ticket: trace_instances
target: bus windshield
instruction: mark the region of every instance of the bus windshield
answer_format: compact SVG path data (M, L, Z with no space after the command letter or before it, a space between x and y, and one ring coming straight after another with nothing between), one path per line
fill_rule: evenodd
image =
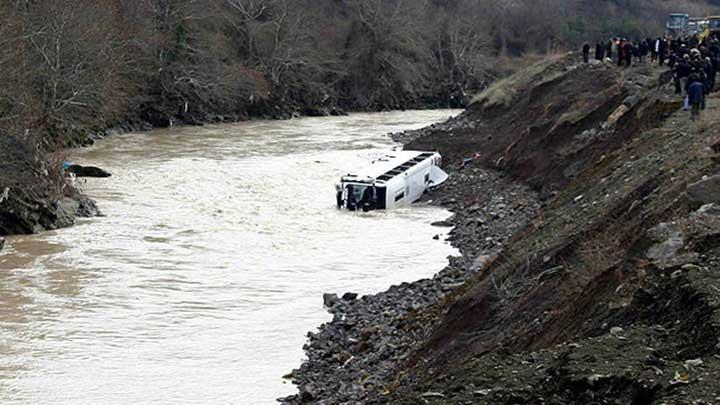
M355 184L346 185L346 201L348 209L358 209L366 207L366 204L372 205L373 203L375 191L373 186L369 185Z

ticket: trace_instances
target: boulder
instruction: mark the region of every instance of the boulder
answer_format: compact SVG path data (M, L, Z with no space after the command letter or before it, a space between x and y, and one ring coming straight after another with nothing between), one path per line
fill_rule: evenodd
M711 204L706 204L700 207L697 211L698 214L716 215L720 215L720 205L713 203L709 203Z
M67 173L72 173L79 177L93 177L102 178L111 177L110 173L100 168L91 166L70 165L66 170Z
M720 203L720 175L715 175L703 179L697 182L690 184L687 189L687 195L691 203L697 205L702 205L714 203Z
M676 223L662 223L648 231L648 235L653 245L646 251L646 257L652 261L658 268L665 269L682 266L686 264L695 262L699 257L698 253L686 250L687 246L686 236L683 232L680 226Z
M304 112L304 115L311 117L325 117L330 115L330 111L327 108L323 107L319 107L309 106L311 107L306 107L303 112Z
M330 112L330 115L335 116L347 116L348 114L348 113L341 109L337 107L333 107Z
M329 308L332 308L339 300L338 295L336 294L325 293L324 295L323 293L323 301L325 306Z
M353 301L357 299L358 295L357 293L353 293L347 292L342 296L342 300L347 301Z

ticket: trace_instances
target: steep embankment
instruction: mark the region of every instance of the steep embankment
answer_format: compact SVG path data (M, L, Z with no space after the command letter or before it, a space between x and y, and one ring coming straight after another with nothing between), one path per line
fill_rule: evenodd
M531 68L532 80L516 76L480 96L470 110L458 120L463 128L421 134L411 146L436 146L451 153L458 149L452 139L461 138L468 149L483 151L485 162L542 191L548 201L532 224L514 236L497 260L460 290L453 299L434 308L439 318L426 342L414 354L392 401L430 398L437 402L522 403L541 401L557 403L651 403L680 400L718 402L720 294L720 219L717 206L699 206L720 202L716 180L711 179L687 189L689 184L717 171L712 148L720 121L719 100L711 98L704 119L694 124L682 110L680 100L656 79L660 74L643 66L622 73L609 66L569 65L565 58Z
M698 184L687 186L717 171L713 148L720 125L720 100L711 97L703 120L692 122L660 69L643 66L621 71L614 66L577 64L573 54L551 58L499 83L480 96L464 115L432 128L398 135L410 148L439 149L451 165L480 151L483 167L453 171L453 183L434 197L456 211L454 238L464 256L453 263L461 282L431 303L398 315L394 322L409 326L387 330L387 320L372 314L399 308L398 301L388 300L364 320L365 332L345 324L343 334L333 334L343 317L323 327L307 346L310 361L294 374L302 393L291 401L338 403L353 401L404 403L655 403L681 401L718 402L720 315L720 207L706 204L720 201L720 180L712 177ZM476 204L472 196L502 196L510 207L518 202L506 195L513 182L530 184L539 194L543 206L529 218L521 216L498 243L486 231L499 227L510 212L498 212L496 205ZM353 369L389 346L393 350L383 357L385 374L366 367L367 377ZM348 353L351 360L337 361L318 354ZM381 343L358 350L348 339ZM399 334L406 336L405 344L398 348L392 339ZM489 184L478 181L489 176L506 180Z

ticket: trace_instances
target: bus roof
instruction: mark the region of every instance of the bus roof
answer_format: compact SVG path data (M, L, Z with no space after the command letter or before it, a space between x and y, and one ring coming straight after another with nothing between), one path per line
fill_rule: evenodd
M435 152L409 151L396 151L388 154L374 161L367 167L355 173L350 173L342 177L342 181L348 181L367 182L376 180L381 181L387 181L415 165L436 154Z

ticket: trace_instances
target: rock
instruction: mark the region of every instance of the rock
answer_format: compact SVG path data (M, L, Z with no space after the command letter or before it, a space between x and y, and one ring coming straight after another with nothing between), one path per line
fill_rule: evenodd
M342 297L342 300L347 301L353 301L357 299L358 295L357 293L353 293L347 292L349 293L345 293Z
M302 391L300 395L300 398L302 402L310 402L314 400L316 396L316 395L313 388L311 387L305 387Z
M684 364L686 368L698 367L704 364L703 360L700 358L697 359L687 360Z
M337 107L333 107L330 112L330 115L335 116L347 116L348 114L348 113L341 109Z
M715 175L701 180L695 183L690 184L687 189L687 195L691 203L698 205L702 205L714 203L720 203L720 175Z
M441 398L439 399L445 398L445 395L441 393L437 392L426 392L421 395L422 398Z
M606 128L613 125L631 109L629 107L624 104L622 104L609 116L606 122L603 126Z
M698 214L719 215L720 215L720 205L713 203L709 203L711 204L706 204L699 208L697 212Z
M495 260L496 256L494 255L479 255L479 256L475 258L472 265L471 266L471 270L473 271L477 271L485 269L489 264Z
M329 116L331 112L326 108L324 107L308 107L303 111L304 115L311 117L324 117Z
M681 252L685 247L685 236L675 224L662 223L652 229L648 232L650 236L655 242L660 242L651 246L646 253L646 257L654 262L654 264L660 268L664 269L685 264L693 260L695 255L691 253L686 255Z
M679 250L683 248L685 244L682 234L678 234L659 244L652 246L648 251L646 255L648 258L657 261L666 261L676 255Z
M325 306L329 308L332 308L339 300L338 295L336 294L325 293L324 295L323 293L323 301Z
M607 377L607 376L599 374L595 374L588 377L588 382L592 385L603 379L606 379Z
M703 270L702 267L699 266L694 264L686 264L682 266L681 265L681 270L688 272L693 271L699 271Z
M65 171L68 173L72 173L79 177L91 177L102 178L111 177L110 173L98 167L90 166L70 165Z
M623 102L623 105L631 109L643 100L639 94L634 94L634 95L627 96Z
M618 335L625 331L624 330L622 327L613 327L612 329L611 327L610 333L614 335Z

